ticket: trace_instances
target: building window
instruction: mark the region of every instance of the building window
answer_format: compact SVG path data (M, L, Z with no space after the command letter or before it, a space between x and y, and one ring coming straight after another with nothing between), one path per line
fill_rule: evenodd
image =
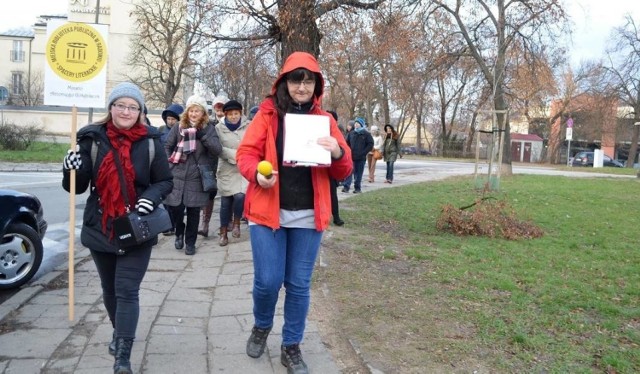
M11 51L11 61L16 62L24 62L25 60L25 53L23 49L23 42L21 41L13 41L13 48Z
M24 90L23 83L23 77L21 72L17 72L19 73L12 73L12 94L17 95L23 94Z

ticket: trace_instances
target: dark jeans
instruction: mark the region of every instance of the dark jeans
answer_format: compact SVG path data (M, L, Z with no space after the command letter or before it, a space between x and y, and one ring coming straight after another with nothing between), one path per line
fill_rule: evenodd
M100 278L103 295L103 302L116 332L117 337L134 339L139 317L139 295L140 285L147 270L151 254L152 246L148 245L133 249L125 255L120 255L90 250Z
M391 181L393 181L394 169L394 162L386 162L386 180Z
M197 233L199 222L201 207L186 207L182 204L181 205L173 207L173 217L175 221L176 229L176 236L184 235L184 240L186 245L195 245L197 237ZM186 208L186 226L184 222L185 208Z
M245 193L240 193L230 196L221 196L220 215L220 219L221 227L226 227L231 220L231 216L238 218L238 219L243 216L244 203L245 197Z
M353 163L353 172L354 186L354 190L359 191L361 191L361 185L363 173L366 165L366 160L354 160Z
M353 173L352 173L344 180L342 184L344 189L348 191L350 188L353 178Z

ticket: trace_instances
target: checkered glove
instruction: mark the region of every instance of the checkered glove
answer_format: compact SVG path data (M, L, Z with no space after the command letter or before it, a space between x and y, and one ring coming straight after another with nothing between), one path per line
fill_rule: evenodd
M154 209L154 204L152 201L145 198L140 198L136 204L135 207L137 210L139 214L144 215L150 214Z
M82 160L80 154L75 151L71 150L68 150L66 155L63 160L63 167L65 170L76 169L76 170L81 168L82 164Z

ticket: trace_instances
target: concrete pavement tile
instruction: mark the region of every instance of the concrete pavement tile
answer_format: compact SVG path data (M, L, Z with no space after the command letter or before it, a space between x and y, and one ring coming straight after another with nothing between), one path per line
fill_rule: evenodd
M213 355L215 357L219 355L232 355L245 353L247 339L250 335L237 333L230 334L214 334L209 336L210 351Z
M190 261L186 258L182 260L172 259L156 259L152 258L149 264L148 270L151 271L170 271L168 272L184 269Z
M218 300L227 300L248 299L252 299L252 290L245 285L234 285L232 286L220 286L216 287L214 295L214 302Z
M217 280L217 285L219 286L230 285L236 285L243 284L243 275L241 274L233 274L229 275L223 274L219 274Z
M45 330L31 329L25 329L0 335L0 347L2 347L2 356L6 357L21 358L48 358L54 352L58 345L62 343L72 331L71 329L49 329Z
M202 333L192 335L154 335L150 336L147 346L147 350L148 354L193 354L206 356L207 352L207 337Z
M314 373L331 374L340 374L341 372L335 362L335 361L328 352L327 350L320 352L308 352L304 350L302 351L303 359L308 367L310 372ZM278 357L278 363L280 362Z
M244 330L241 323L236 316L224 316L220 317L214 317L209 319L208 330L207 330L209 335L228 334L244 334L246 330Z
M241 300L223 300L217 301L212 304L210 315L212 316L229 316L238 314L239 313L243 315L244 311L251 312L253 309L253 303L252 299L243 299Z
M8 360L0 360L0 372L4 373L7 366L8 366L9 362Z
M174 287L166 296L166 301L184 301L209 302L213 299L214 289L210 288L204 289L196 288L198 289L190 288Z
M253 268L253 263L248 261L243 261L241 262L227 262L224 266L222 270L221 274L225 275L234 274L242 274L240 275L249 274L253 274L254 269Z
M203 318L186 318L171 316L159 316L154 324L157 326L162 325L166 326L181 325L179 326L196 327L202 329L206 329L207 319Z
M220 372L229 373L257 374L274 373L286 373L286 369L281 372L279 367L275 372L267 355L264 355L257 359L252 358L246 355L246 353L240 354L214 355L209 357L210 373L216 373ZM279 363L278 364L284 369Z
M210 302L202 302L180 301L166 301L162 306L160 313L163 316L174 316L183 318L188 317L200 317L205 318L209 316L209 312L211 304Z
M46 359L12 359L9 363L5 372L6 373L24 374L33 373L40 373L42 368L46 363Z
M214 287L216 284L217 274L213 274L207 271L202 270L188 272L186 271L181 274L175 284L176 286L188 288L203 288Z
M181 324L175 324L171 326L165 325L160 326L156 325L151 328L150 334L155 335L155 334L164 335L196 335L202 333L202 327L184 326Z
M19 314L15 317L18 321L27 323L41 317L55 317L67 320L69 326L76 325L84 314L88 312L91 306L89 305L76 305L74 308L74 321L68 321L68 308L66 305L50 306L45 306L28 304L20 309Z
M113 371L114 358L102 349L99 353L95 354L89 354L87 353L83 354L78 363L77 369L76 373L82 370L95 370L92 372L106 372Z
M143 291L141 286L141 291L139 295L139 302L141 307L159 307L164 302L166 295L166 291L151 290L151 289L145 287Z
M208 370L207 360L207 356L203 354L202 355L185 353L179 354L148 354L145 361L144 370L145 373L179 374L188 373L211 373L214 371Z
M59 359L55 358L50 360L45 367L42 372L47 373L45 372L58 373L73 373L75 368L80 360L80 355L74 357L61 358Z
M229 256L228 254L227 261L230 262L250 262L253 260L251 251L230 251Z
M11 312L18 309L21 306L26 303L37 294L42 291L43 287L41 286L35 286L23 288L10 298L4 302L0 306L0 320L2 320Z

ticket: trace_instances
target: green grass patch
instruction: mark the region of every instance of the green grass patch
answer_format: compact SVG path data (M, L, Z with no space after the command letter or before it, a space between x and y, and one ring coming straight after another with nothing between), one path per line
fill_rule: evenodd
M65 144L45 142L34 142L25 150L21 151L0 149L0 160L7 162L15 162L19 163L26 162L61 162L66 153L69 148L69 144Z
M473 188L473 180L466 177L373 191L341 202L341 214L347 223L344 229L358 228L348 234L355 242L351 247L347 241L331 242L332 266L322 270L320 277L343 302L341 320L345 333L353 336L372 357L379 357L380 365L393 372L418 372L421 367L436 371L449 365L467 363L469 369L484 368L491 372L608 372L627 373L640 372L640 237L640 216L635 210L640 181L633 179L572 178L552 176L518 175L501 179L501 190L488 195L508 203L522 219L532 221L545 232L541 238L525 240L492 239L478 236L458 236L436 229L436 221L445 203L462 208L484 195ZM396 349L380 343L381 336L357 331L383 325ZM424 343L420 348L401 337L408 331L415 331L411 337ZM343 269L335 265L339 256L351 256ZM363 245L361 237L374 238L375 245ZM372 342L364 342L366 334L376 337Z

